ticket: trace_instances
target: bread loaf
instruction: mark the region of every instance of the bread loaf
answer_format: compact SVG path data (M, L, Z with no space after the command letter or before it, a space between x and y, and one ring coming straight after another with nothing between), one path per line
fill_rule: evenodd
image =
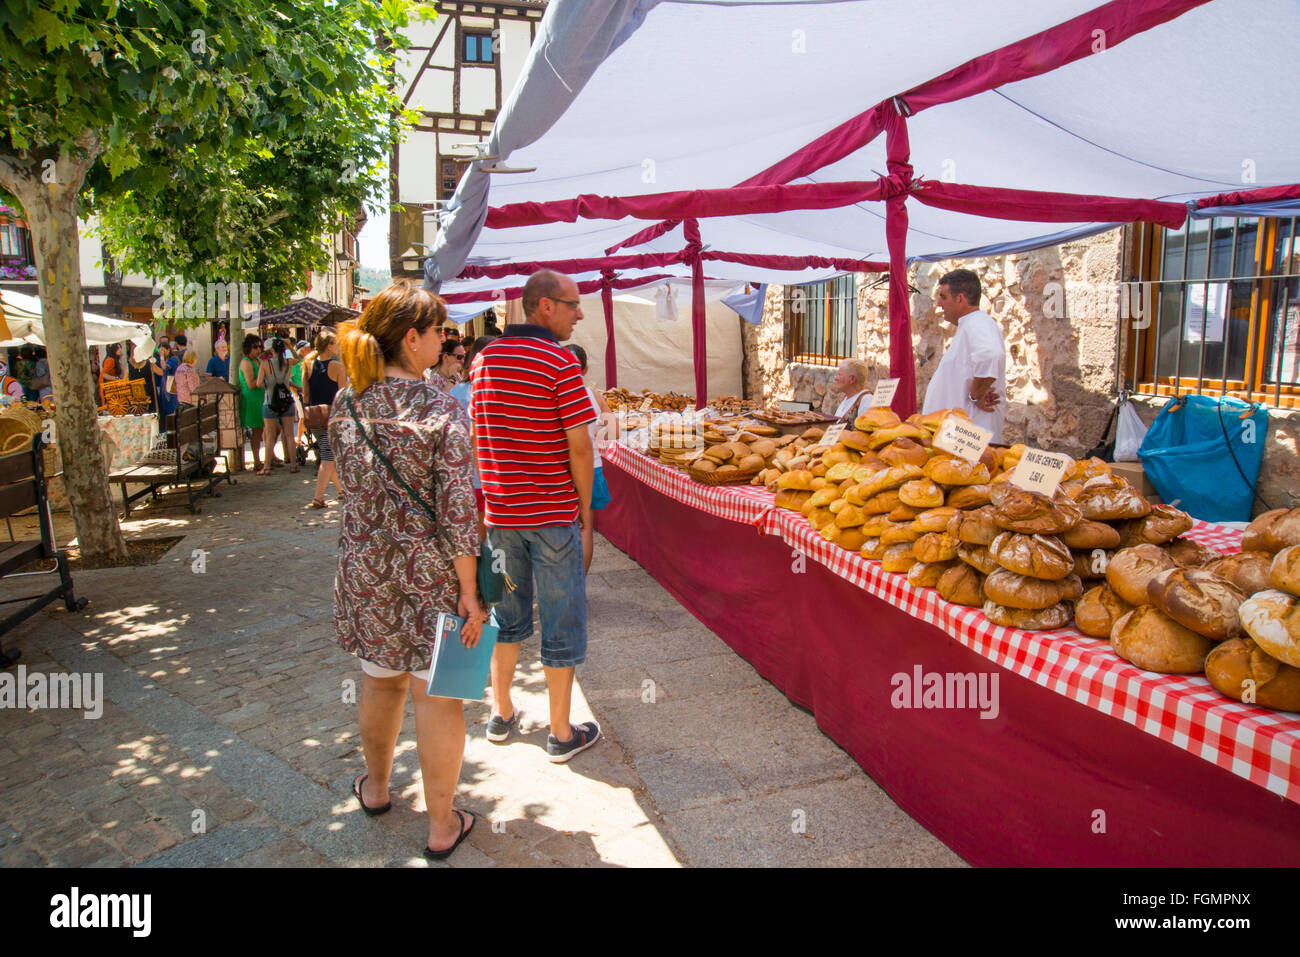
M913 521L913 527L922 533L931 532L941 532L946 531L952 517L958 510L944 506L926 510L917 515Z
M1087 482L1075 500L1080 508L1084 518L1097 521L1114 521L1141 518L1149 514L1152 508L1137 490L1113 476L1100 476Z
M889 546L881 543L878 537L868 538L860 550L860 555L864 558L872 560L880 560Z
M913 548L914 553L919 561L926 563L936 563L952 561L956 558L958 542L956 538L945 532L931 532L923 535L915 541Z
M1074 572L1084 580L1095 579L1104 579L1110 561L1115 553L1101 548L1097 548L1089 550L1073 552L1075 563Z
M1300 595L1300 545L1292 545L1281 550L1274 556L1270 569L1270 581L1273 587L1290 593L1294 595Z
M899 489L899 498L904 504L919 508L934 508L944 505L944 493L935 482L928 479L916 479L904 483Z
M890 520L896 522L910 522L916 518L923 510L918 508L899 503L887 514Z
M910 543L888 544L880 560L882 570L891 573L906 573L917 562Z
M991 493L991 502L994 507L994 521L1001 529L1029 534L1059 534L1076 527L1081 519L1080 509L1069 500L1054 501L1039 493L1026 491L1008 483L1000 483L993 486Z
M1247 596L1224 578L1202 569L1191 569L1178 566L1161 572L1150 579L1147 588L1148 601L1180 624L1216 642L1240 634L1238 608Z
M907 572L908 582L917 587L935 587L942 575L957 563L951 561L928 563L919 561Z
M1220 558L1221 554L1191 539L1179 537L1168 543L1167 549L1170 556L1177 564L1186 567L1201 567L1214 560Z
M921 467L928 461L929 454L926 448L917 442L908 438L900 438L883 448L878 448L877 454L881 460L891 466L898 466L907 465Z
M1115 624L1111 637L1112 648L1122 658L1145 670L1165 674L1196 674L1204 672L1204 660L1214 645L1211 641L1175 621L1154 605L1143 605L1126 614Z
M1119 546L1121 537L1119 531L1111 525L1084 519L1076 526L1062 534L1061 539L1070 549L1089 550L1097 548L1113 549Z
M775 503L777 507L799 511L812 495L812 491L789 488L779 488L776 494Z
M1107 581L1120 597L1131 604L1137 606L1147 604L1147 586L1151 578L1160 572L1175 567L1174 562L1165 551L1154 545L1146 544L1117 551L1107 566L1105 576Z
M975 607L980 607L984 601L982 590L982 576L968 564L961 563L951 567L942 574L935 587L943 598L952 603Z
M964 543L960 543L957 550L959 559L985 575L989 574L1001 567L989 551L988 547Z
M870 441L873 449L878 450L891 443L903 438L914 440L927 438L928 434L924 429L908 423L902 423L897 426L877 429L870 432Z
M871 450L871 446L869 440L869 436L865 433L854 429L850 429L842 433L839 440L846 448L861 452L867 452Z
M1030 610L1040 610L1056 604L1063 600L1066 587L1062 582L1046 581L1018 574L1000 566L988 575L984 582L984 593L986 598L1006 607Z
M988 546L990 553L999 565L1018 574L1046 580L1060 580L1074 572L1074 561L1069 549L1056 536L1028 535L1011 532L1002 532Z
M1242 551L1264 551L1273 554L1288 546L1300 544L1300 507L1291 509L1276 509L1264 513L1251 522L1243 534L1242 543Z
M1071 612L1068 604L1064 603L1055 604L1043 609L1021 609L1004 606L988 599L982 607L987 618L996 624L1023 630L1044 630L1064 627L1069 623Z
M988 504L990 500L990 486L986 484L978 484L952 487L948 492L945 499L945 505L958 509L975 509Z
M925 465L925 475L936 483L949 486L965 486L987 484L990 480L989 470L982 462L972 463L966 460L948 455L940 455L929 460Z
M1231 699L1272 709L1296 712L1300 711L1300 669L1281 662L1269 655L1255 642L1249 638L1233 638L1225 641L1214 648L1207 657L1205 664L1206 676L1214 688Z
M783 473L777 481L778 488L789 489L797 489L806 490L811 488L811 483L814 477L808 470L795 470Z
M1121 536L1121 548L1146 543L1159 545L1171 541L1190 529L1193 523L1191 517L1185 512L1170 505L1161 504L1152 507L1151 512L1145 517L1124 522L1119 529Z
M1207 562L1203 567L1231 581L1249 596L1270 588L1271 553L1260 551L1244 551L1239 553L1220 557Z
M835 542L840 547L850 551L859 551L865 544L868 538L861 532L860 526L841 528Z
M1293 667L1300 667L1300 603L1295 596L1283 591L1269 589L1255 594L1242 603L1239 609L1239 615L1242 625L1251 638L1268 654Z
M912 528L910 523L891 523L889 527L883 530L879 537L882 542L887 545L902 543L907 543L910 551L910 543L915 542L921 535Z
M922 470L913 464L892 467L875 473L859 486L860 494L868 498L885 491L895 489L907 482L924 476Z
M1109 639L1115 623L1128 612L1132 611L1134 606L1125 601L1107 584L1103 583L1088 590L1077 600L1074 606L1075 626L1083 633L1092 637Z
M882 514L887 514L902 503L897 489L891 489L876 494L867 499L862 506L865 513L869 515ZM860 485L856 488L861 492L862 486Z
M837 510L835 514L835 523L838 527L845 528L860 526L866 521L866 517L861 507L845 503L843 507Z
M903 422L891 408L873 408L855 418L854 427L857 431L869 433L878 429L898 427Z
M980 545L987 545L996 537L1000 530L994 520L994 508L990 505L970 511L960 511L950 521L947 531L963 542Z

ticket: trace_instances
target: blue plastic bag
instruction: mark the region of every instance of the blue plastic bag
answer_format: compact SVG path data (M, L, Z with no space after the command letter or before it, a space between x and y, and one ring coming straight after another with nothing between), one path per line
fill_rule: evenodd
M1219 399L1198 394L1171 399L1155 418L1138 452L1146 474L1165 502L1175 505L1199 520L1213 522L1249 522L1261 463L1268 422L1267 409L1230 397Z

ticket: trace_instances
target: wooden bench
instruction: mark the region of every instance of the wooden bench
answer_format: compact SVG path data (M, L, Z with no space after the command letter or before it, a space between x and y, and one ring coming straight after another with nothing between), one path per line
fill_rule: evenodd
M205 404L202 412L194 406L187 406L166 418L167 448L166 462L149 462L114 470L109 475L109 482L121 485L125 519L129 518L131 504L147 494L156 502L159 489L184 484L189 510L196 515L200 510L194 503L204 495L219 497L216 487L223 477L230 483L230 475L216 473L218 416L217 403ZM128 494L127 484L144 485L144 489ZM192 457L186 457L187 450L192 453ZM212 435L210 444L204 441Z
M87 599L76 599L65 553L55 547L52 522L48 503L42 446L43 434L38 432L34 435L32 450L0 456L0 516L6 519L35 506L39 518L40 540L0 542L0 578L11 577L20 568L34 561L54 558L57 567L48 572L23 572L22 576L58 573L59 584L44 593L12 599L0 599L0 606L26 602L21 609L0 620L0 636L60 597L70 612L86 607ZM4 652L0 647L0 667L8 667L21 656L19 651Z

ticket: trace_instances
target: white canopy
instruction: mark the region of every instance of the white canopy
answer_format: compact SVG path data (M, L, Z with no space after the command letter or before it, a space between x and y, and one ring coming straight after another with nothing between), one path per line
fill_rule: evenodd
M45 346L46 342L44 332L41 302L38 298L0 289L0 303L11 338L0 342L0 347L20 346L26 343ZM128 341L137 346L152 341L150 328L143 324L82 312L87 345L104 345Z
M504 229L481 229L488 206L567 199L583 194L618 196L733 186L775 164L846 121L978 58L1079 17L1093 44L1082 57L1050 71L917 111L906 120L915 177L971 185L1176 201L1300 181L1300 126L1292 122L1300 95L1300 0L1034 0L772 0L740 3L693 0L552 0L526 65L487 143L496 160L475 162L461 182L425 270L445 293L517 284L512 281L446 282L465 265L596 257L655 221L586 219ZM702 243L718 251L887 260L884 202L866 202L838 208L700 219ZM987 247L1043 245L1062 231L1096 228L1096 223L1019 222L936 209L909 199L908 257L954 256ZM873 180L887 171L884 134L791 183ZM711 260L705 274L720 279L787 282L819 280L842 270L821 268L790 272ZM685 245L681 227L621 253L678 251ZM1056 55L1052 40L1022 46L1009 58L1020 64ZM491 175L480 166L537 167L531 174ZM1153 25L1126 38L1125 25L1145 18ZM680 264L649 272L689 274Z

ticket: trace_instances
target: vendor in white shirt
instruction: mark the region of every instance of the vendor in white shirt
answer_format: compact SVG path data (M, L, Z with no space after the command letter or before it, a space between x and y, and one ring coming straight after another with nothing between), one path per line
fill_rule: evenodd
M935 301L945 320L957 326L957 333L944 355L928 387L922 413L951 408L961 408L967 412L974 423L990 431L993 444L1001 443L1005 416L1005 405L1001 400L1005 392L1005 350L1002 333L996 322L980 308L981 288L978 276L969 269L958 269L945 274L939 281Z
M851 425L857 417L864 414L870 409L873 393L867 390L866 385L868 370L864 361L851 357L841 362L831 382L831 391L844 397L836 411L837 419Z

